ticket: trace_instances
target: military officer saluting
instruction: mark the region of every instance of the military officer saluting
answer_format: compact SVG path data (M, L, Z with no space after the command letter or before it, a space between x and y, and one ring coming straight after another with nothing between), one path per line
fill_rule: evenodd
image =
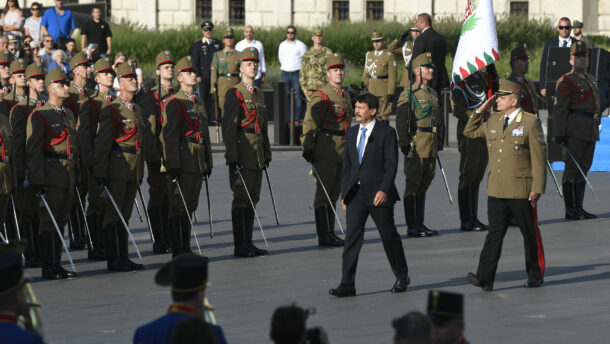
M425 205L426 192L434 177L435 173L437 151L442 148L442 140L444 129L444 124L441 114L437 95L434 89L428 86L433 76L433 67L431 53L423 53L414 60L412 65L415 73L415 82L410 88L403 91L399 98L396 123L400 146L402 151L406 156L404 166L406 181L404 200L405 217L408 225L408 237L426 237L438 235L437 231L431 230L424 225Z
M303 125L303 133L301 137L304 159L313 164L319 174L320 180L314 175L317 187L314 202L315 220L319 246L343 246L343 240L336 236L334 231L335 223L334 209L341 190L340 184L346 131L350 126L354 111L348 95L342 91L342 85L345 75L345 67L342 55L336 53L326 57L326 63L328 83L320 89L311 93ZM321 182L328 192L332 203L329 203Z
M415 39L422 33L416 28L414 24L409 30L405 31L402 35L391 42L388 46L387 50L403 58L405 66L406 68L408 66L412 58L412 54L413 46ZM410 87L411 82L409 78L409 74L408 69L405 69L400 80L399 85L400 85L406 88ZM408 35L412 36L412 40L406 41Z
M40 63L31 63L24 72L27 80L27 96L11 109L10 120L13 136L13 145L14 149L13 160L16 176L15 198L21 235L28 242L24 254L26 267L40 267L39 254L39 243L38 239L39 229L38 206L40 202L32 190L30 182L30 170L27 163L26 144L26 132L28 117L34 108L42 107L44 103L43 94L45 90L45 77L44 66Z
M529 56L527 52L525 44L521 44L512 50L510 57L511 74L507 79L514 82L520 86L521 94L520 93L521 107L524 111L538 115L539 104L537 96L536 89L534 82L526 77L529 70Z
M558 80L553 115L553 132L555 141L571 153L585 174L589 171L592 164L596 142L599 138L600 110L600 96L594 77L586 72L589 61L587 45L581 41L577 41L571 45L570 63L573 67L572 71L564 75ZM565 218L573 220L591 219L598 217L584 210L583 204L586 182L571 158L564 152L565 169L562 178L562 185L565 207Z
M199 196L203 180L211 175L213 164L206 112L202 102L194 93L196 82L196 75L191 60L191 56L187 56L178 61L176 65L177 79L180 85L180 89L177 93L167 100L162 114L163 122L162 136L165 164L170 180L168 185L169 213L169 226L172 257L191 251L190 247L191 229L190 215L197 210ZM181 196L180 189L188 210L186 210ZM179 183L180 190L176 189Z
M133 209L137 188L137 183L141 181L143 174L142 150L146 153L154 150L150 129L142 117L140 108L132 102L134 96L138 89L136 72L132 63L128 61L119 65L117 72L120 89L120 96L102 110L99 121L98 133L94 142L94 177L100 188L106 187L116 202L123 218L127 221L130 217ZM126 271L143 269L143 265L131 261L128 257L128 233L122 224L115 208L109 198L105 195L105 206L103 224L104 235L106 242L107 268L111 271Z
M332 55L332 51L327 47L323 46L323 30L318 27L313 30L312 39L314 45L305 52L302 58L299 81L301 87L307 99L311 101L311 93L320 89L328 83L326 74L327 70L326 65L326 58Z
M67 223L74 195L75 170L75 160L74 153L77 147L76 122L71 111L63 106L69 95L69 81L63 72L58 68L48 73L45 78L45 83L49 96L48 102L41 107L37 108L28 116L26 145L27 153L27 165L30 171L30 182L32 191L37 194L43 194L62 234ZM74 277L75 273L65 270L61 265L62 243L56 232L50 216L45 207L39 205L40 230L39 237L40 246L39 251L42 264L42 278L47 279L58 279Z
M226 92L232 87L240 82L239 71L240 55L241 54L234 49L234 32L232 28L227 28L225 31L223 40L224 46L223 50L214 53L214 57L211 66L211 92L218 100L218 105L219 109L215 109L215 111L220 111L224 106ZM217 116L216 121L220 121L221 116Z
M379 107L376 118L381 121L389 122L389 117L391 110L396 84L396 62L394 54L390 51L384 49L385 43L385 39L381 33L375 32L372 35L374 50L366 53L363 77L363 84L369 91L379 99Z
M502 247L502 243L507 230L510 214L514 216L524 237L526 269L528 277L525 287L531 288L540 287L543 281L545 264L541 238L534 216L538 199L545 190L546 180L546 144L540 120L536 115L525 112L520 108L520 89L518 85L505 79L500 79L498 91L471 114L464 130L464 135L471 138L486 137L490 161L488 181L488 208L489 230L480 257L477 274L468 273L467 278L470 283L487 291L493 290L493 285ZM495 102L498 112L485 119Z
M224 110L225 119L222 124L223 136L226 149L225 157L229 170L229 177L230 187L233 192L232 211L232 218L234 242L234 255L240 257L250 257L267 254L268 252L253 245L252 241L254 218L254 208L259 200L263 169L267 167L271 160L271 151L267 131L267 117L263 94L254 85L254 79L257 73L259 60L257 49L252 47L242 50L240 64L241 82L227 92ZM252 199L253 204L251 204L246 191L246 187ZM238 172L242 175L245 185L242 181Z
M88 259L99 260L106 260L105 241L103 237L102 227L103 213L105 206L104 200L101 197L101 190L95 180L93 171L95 166L94 144L102 110L113 101L110 91L115 77L115 73L109 58L105 57L98 60L93 67L93 71L97 88L91 95L83 100L80 107L80 114L78 119L79 147L83 174L86 173L87 177L83 182L82 189L87 188L87 195L88 203L86 213L86 219L89 229L93 246L89 248L88 255Z
M167 99L173 96L176 92L172 85L174 76L175 58L168 49L157 54L155 61L157 67L156 72L158 83L151 89L144 92L137 100L142 110L143 118L149 122L159 157L163 157L163 149L161 140L162 124L162 118L161 114L165 107ZM147 164L148 175L147 179L150 195L147 209L154 237L153 252L158 253L171 253L169 246L170 241L168 216L169 214L168 179L165 167L160 163Z

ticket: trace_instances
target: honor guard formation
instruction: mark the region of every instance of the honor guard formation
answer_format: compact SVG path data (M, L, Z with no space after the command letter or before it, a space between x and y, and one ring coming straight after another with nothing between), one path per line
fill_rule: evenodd
M246 39L236 45L232 27L222 31L222 42L212 37L214 24L207 20L201 24L203 38L193 44L191 56L175 56L170 50L159 51L155 59L154 86L146 90L139 83L136 61L111 59L111 44L99 57L86 50L71 55L69 62L51 70L44 61L26 61L5 50L0 51L1 98L0 103L0 218L3 224L2 241L14 249L1 252L0 325L3 338L33 337L16 327L12 309L23 302L27 289L19 253L23 253L26 268L41 268L43 279L65 279L78 277L70 251L88 249L87 259L106 261L108 271L144 270L144 265L129 258L130 247L141 258L129 221L134 210L146 220L154 254L171 254L172 260L160 268L154 282L171 288L173 302L166 315L137 329L134 343L169 343L176 327L209 333L221 343L226 342L220 327L202 322L184 322L193 316L203 319L213 318L204 293L207 286L208 260L195 232L194 217L204 187L210 204L209 184L213 169L212 141L224 148L224 161L215 161L227 175L233 196L230 208L234 256L247 258L271 254L253 243L254 227L261 227L257 207L264 184L268 184L272 152L268 132L270 114L260 87L265 77L263 48L250 26L245 27ZM527 78L530 59L525 44L518 44L508 56L512 74L500 79L493 60L461 80L448 102L440 94L450 84L445 64L447 40L433 29L431 16L424 13L386 48L386 37L380 32L371 33L373 50L365 52L361 92L350 95L345 88L346 62L342 54L325 47L323 29L313 29L311 49L296 39L296 27L287 27L287 38L278 49L283 78L291 89L303 92L302 152L315 186L312 208L318 247L343 247L341 281L329 294L338 297L356 296L355 276L367 218L372 217L381 237L383 248L395 278L391 293L405 292L411 282L402 241L394 221L394 204L402 200L409 238L436 237L440 232L425 225L427 191L439 169L452 201L440 155L448 129L441 109L446 105L457 119L456 134L459 154L458 187L459 229L464 232L487 232L476 272L465 277L473 285L492 292L504 237L510 224L518 226L525 242L526 288L542 287L545 269L544 249L537 223L537 202L546 189L547 134L558 144L566 167L560 183L568 221L597 218L583 207L588 172L592 164L601 118L600 95L595 78L587 73L589 50L586 41L563 36L548 45L569 48L571 70L557 80L553 106L553 131L545 134L539 117L541 98L533 81ZM397 341L411 332L410 323L426 329L463 325L463 296L431 290L427 316L414 312L394 321ZM288 316L306 320L307 312L295 305L279 310L270 337L282 343L281 320ZM479 190L486 188L489 225L479 220ZM395 183L400 153L404 159L405 190L400 197ZM67 44L60 32L43 30L59 46ZM398 63L405 66L400 93L396 93ZM337 213L345 211L347 222L345 228ZM570 19L560 19L560 34ZM487 188L480 187L488 168ZM148 183L148 202L142 195Z

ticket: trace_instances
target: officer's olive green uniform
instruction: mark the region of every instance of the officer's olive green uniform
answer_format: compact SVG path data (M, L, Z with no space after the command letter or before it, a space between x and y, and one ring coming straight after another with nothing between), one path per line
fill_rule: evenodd
M263 93L257 88L253 86L248 87L241 81L238 85L228 91L224 109L225 119L222 124L222 130L226 151L225 156L226 162L229 167L229 177L230 187L233 192L232 211L233 230L236 256L253 256L252 232L254 221L254 210L251 204L242 181L237 173L237 165L246 185L255 207L259 199L263 170L271 160L271 151L267 131L267 116ZM242 61L253 61L258 62L258 51L254 48L243 50L241 55Z
M177 179L188 210L185 210L184 203L176 184L172 181L168 181L169 215L171 245L174 256L190 251L190 241L191 235L190 214L196 211L205 171L213 168L211 148L206 112L202 100L193 94L188 95L180 89L173 97L167 99L162 115L163 121L162 137L165 165L168 171L179 170L179 175ZM179 73L193 68L190 59L184 58L176 66Z
M513 73L506 79L513 82L520 86L520 92L519 96L521 100L521 107L524 111L538 115L539 103L535 85L533 81L524 76L519 76ZM511 51L511 62L512 62L518 59L530 59L525 46L526 45L519 45Z
M600 111L600 100L599 91L594 77L588 73L580 74L573 70L557 80L557 88L553 110L553 125L552 132L555 137L563 138L565 146L574 157L586 175L592 165L596 142L599 138ZM565 169L562 178L564 199L566 211L566 218L575 219L595 218L596 216L583 210L583 204L586 181L568 155L564 150ZM572 55L589 54L584 42L579 41L572 45Z
M313 205L315 210L316 225L318 236L319 244L323 246L341 246L344 242L334 235L334 228L335 218L333 210L340 194L341 182L341 173L344 151L345 133L350 126L354 112L348 95L341 90L327 84L319 90L311 94L303 124L303 133L301 140L304 151L313 151L313 164L319 175L320 180L313 174L316 185L316 191ZM340 64L330 68L344 68L343 57L337 54L329 56L325 65L333 66L334 62ZM332 203L330 205L320 181L322 182L328 193Z
M307 90L309 96L309 100L311 100L311 93L324 87L328 82L326 74L326 58L332 55L331 49L324 47L316 50L312 47L305 52L302 58L299 81L302 89Z
M226 92L232 87L240 82L239 69L240 57L240 53L235 50L229 51L223 50L215 53L211 66L211 93L217 92L219 110L223 110L224 106Z
M413 41L409 41L403 42L398 39L394 39L388 46L386 50L391 52L402 57L406 67L411 60L412 54L413 45ZM409 74L407 69L405 69L400 80L399 84L405 88L409 88L411 83L409 78Z
M391 100L394 95L396 84L396 68L397 64L394 54L390 51L386 49L378 51L370 51L366 53L364 70L363 75L363 83L370 93L379 98L379 108L376 116L377 120L388 121L391 110L392 104ZM384 39L381 35L374 33L373 40Z
M437 235L436 231L429 230L424 224L425 204L426 192L435 175L437 152L442 144L442 137L444 137L444 124L441 114L437 95L434 89L416 82L408 89L402 92L399 98L396 124L400 147L403 152L409 151L405 158L404 167L406 178L404 209L409 230L408 235L416 237ZM431 65L431 53L424 53L414 60L414 67Z

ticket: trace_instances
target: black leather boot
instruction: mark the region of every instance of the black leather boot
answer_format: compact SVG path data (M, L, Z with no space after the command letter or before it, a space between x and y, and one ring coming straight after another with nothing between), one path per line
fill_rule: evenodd
M164 244L168 247L168 251L171 252L171 234L169 218L169 205L167 199L164 202L163 206L161 207L162 213L163 232L162 237Z
M576 208L575 197L576 192L575 191L575 184L571 182L564 182L562 185L563 195L565 210L565 218L569 220L580 220L584 219L584 215L578 212Z
M254 210L250 207L245 207L245 243L250 250L254 252L256 256L267 255L269 251L256 247L253 243L253 239L254 217L255 217Z
M416 195L416 206L417 222L420 232L426 233L426 236L434 236L438 235L438 231L429 229L428 227L424 225L425 211L425 201L426 193L420 193Z
M88 250L88 259L93 260L106 260L106 253L102 246L102 240L100 240L100 233L99 214L92 214L87 217L87 222L89 227L89 231L91 236L91 240L93 244L93 248Z
M335 239L329 235L330 230L329 227L329 223L328 214L326 206L321 206L316 208L315 209L315 218L316 228L318 239L318 246L325 247L339 247L344 244L340 241Z
M183 215L179 218L181 219L182 239L182 248L183 252L188 252L186 253L192 252L191 245L191 241L192 231L190 219L188 215Z
M24 239L28 242L24 253L25 261L25 268L41 267L41 263L37 255L37 247L36 242L34 239L34 234L33 225L31 222L27 222L23 221L20 228L22 239Z
M105 235L106 246L107 262L107 269L111 271L130 271L131 269L127 264L123 264L120 259L119 246L117 234L117 224L110 224L104 229Z
M174 216L169 219L170 243L172 251L172 256L173 258L185 253L182 248L183 242L182 235L181 221L179 216Z
M57 234L49 231L41 231L39 240L40 244L40 254L42 270L41 269L43 279L48 279L52 280L63 279L62 275L55 269L55 261L54 257L55 247L54 249L55 243L53 236Z
M247 208L237 208L232 210L232 226L234 242L234 256L239 257L253 257L257 254L246 244L245 240L245 216L246 218L245 209Z
M327 215L329 227L329 236L338 241L341 242L341 246L345 245L344 244L344 240L337 236L335 232L335 224L336 222L335 213L333 210L334 205L330 205L332 206L326 206L327 211Z
M54 240L54 254L55 268L58 273L65 279L69 278L73 278L77 276L76 272L65 270L61 265L61 261L63 246L61 239L55 232L53 236ZM63 234L63 227L62 229L62 236Z
M458 190L458 203L460 216L460 220L461 224L460 229L462 231L474 231L476 226L473 220L471 209L472 204L470 200L471 188L465 187Z
M597 215L588 212L583 208L583 204L586 184L586 181L581 181L573 184L574 188L574 192L575 206L576 211L582 218L587 219L593 219L597 218Z
M164 240L164 229L163 212L161 207L151 207L147 209L151 227L155 241L153 245L153 253L165 254L171 252Z
M403 206L404 204L404 209L406 222L408 227L407 234L410 237L424 237L429 236L424 232L422 232L417 224L417 219L416 198L414 194L410 194L405 196Z
M472 220L475 225L475 231L484 231L488 230L488 226L482 223L478 218L478 211L479 189L479 184L475 185L470 188L471 196L470 194L471 208Z
M123 265L128 266L130 270L141 270L145 268L143 264L136 263L129 259L129 245L128 234L125 228L118 228L118 226L114 227L117 228L117 234L119 249L119 262Z
M78 209L77 201L75 199L73 202L72 209L70 213L68 226L72 233L70 237L70 246L69 244L71 250L83 250L87 245L86 240L84 240L83 229L84 225L81 220L80 212Z

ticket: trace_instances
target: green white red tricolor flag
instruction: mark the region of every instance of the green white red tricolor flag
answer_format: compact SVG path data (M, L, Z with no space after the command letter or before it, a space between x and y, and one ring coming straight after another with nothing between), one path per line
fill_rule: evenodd
M451 81L451 89L462 88L464 84L464 79L473 73L484 68L488 65L493 63L499 59L497 34L494 14L492 0L467 0L468 3L457 49L454 60Z

